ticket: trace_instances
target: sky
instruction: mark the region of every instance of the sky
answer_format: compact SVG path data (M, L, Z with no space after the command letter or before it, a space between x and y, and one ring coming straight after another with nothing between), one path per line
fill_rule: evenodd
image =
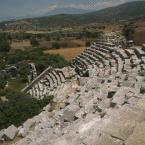
M0 17L15 17L31 15L37 16L45 14L54 9L59 8L71 7L73 8L88 9L97 10L113 6L124 3L130 1L134 1L132 0L0 0Z

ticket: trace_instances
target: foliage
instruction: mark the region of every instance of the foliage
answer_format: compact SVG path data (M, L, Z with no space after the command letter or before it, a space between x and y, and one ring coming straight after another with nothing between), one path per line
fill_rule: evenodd
M86 42L86 47L89 47L91 44L91 42L89 41Z
M103 33L99 31L95 32L89 32L87 31L83 34L88 38L99 38L102 34Z
M22 78L26 78L26 75L28 75L29 69L28 67L27 69L27 64L30 62L34 62L36 66L38 73L40 73L45 69L48 67L59 68L60 68L64 67L68 65L68 63L64 58L63 56L51 54L44 54L42 50L43 49L38 48L34 48L28 51L16 50L12 52L3 54L0 54L0 68L4 68L5 65L12 64L17 64L19 68L18 70ZM4 59L5 57L5 61L1 61Z
M29 63L23 62L21 62L17 64L18 66L18 73L20 76L20 78L21 82L26 83L27 83L28 79L28 75L30 74L30 68L28 64Z
M7 83L6 77L5 79L1 74L0 76L0 89L4 89Z
M60 48L60 44L58 42L54 42L53 44L52 42L52 48L55 49L59 49Z
M44 100L39 100L32 98L29 96L23 93L15 91L9 90L5 90L7 91L2 91L0 92L0 96L6 96L6 99L9 101L0 101L0 129L6 128L12 124L18 126L29 118L30 118L40 113L41 109L45 106L50 103L50 102L53 98L52 96L42 99Z
M0 52L8 52L10 49L10 43L9 42L6 34L0 33Z

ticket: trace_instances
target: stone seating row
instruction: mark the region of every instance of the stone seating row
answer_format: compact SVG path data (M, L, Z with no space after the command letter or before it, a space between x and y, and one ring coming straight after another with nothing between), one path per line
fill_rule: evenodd
M141 66L143 70L144 69L144 65L143 65L145 62L144 56L145 58L145 52L141 49L137 48L127 49L123 49L116 47L112 44L112 45L107 43L107 44L99 42L95 43L94 43L81 54L77 57L72 60L73 67L77 67L78 64L79 66L79 67L83 69L88 70L89 66L95 64L98 68L99 69L103 67L109 69L111 73L120 72L126 72L126 71L130 72L135 65L136 67L139 71Z
M53 70L49 70L49 69L41 76L41 75L32 82L25 88L21 91L23 91L29 94L33 97L39 99L41 99L50 95L50 91L51 92L54 90L63 83L65 83L66 79L62 71Z

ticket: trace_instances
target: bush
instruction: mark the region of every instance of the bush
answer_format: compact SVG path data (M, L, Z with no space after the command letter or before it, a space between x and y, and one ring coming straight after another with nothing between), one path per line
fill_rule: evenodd
M4 89L7 83L7 81L4 77L0 76L0 89Z
M5 92L0 93L1 95L6 96L6 98L9 100L4 102L0 101L0 129L6 128L12 124L16 125L17 126L21 125L21 124L29 118L31 118L36 115L40 113L42 108L46 106L46 105L50 103L50 101L54 98L51 96L47 98L42 99L44 100L39 100L32 98L25 94L20 92L15 91L7 90L7 93Z
M91 44L91 42L89 41L86 42L86 47L89 47Z
M60 49L60 44L56 42L55 42L53 43L52 44L52 48L55 49Z
M20 62L18 65L18 73L20 76L20 78L21 82L26 83L28 82L28 76L30 73L30 68L28 64L24 62Z

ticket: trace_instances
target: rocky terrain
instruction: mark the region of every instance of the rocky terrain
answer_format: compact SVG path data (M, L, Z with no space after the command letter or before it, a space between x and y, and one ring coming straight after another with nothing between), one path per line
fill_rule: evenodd
M39 99L48 95L54 95L54 99L52 103L44 108L42 113L35 117L26 121L23 125L18 128L12 126L5 130L1 131L0 135L0 139L13 140L16 135L18 140L12 145L145 145L145 94L145 53L144 48L139 48L135 47L127 48L123 48L124 39L114 33L110 33L102 40L95 42L80 55L72 60L71 66L62 70L56 70L50 71L49 69L44 71L38 78L23 90L35 97Z

